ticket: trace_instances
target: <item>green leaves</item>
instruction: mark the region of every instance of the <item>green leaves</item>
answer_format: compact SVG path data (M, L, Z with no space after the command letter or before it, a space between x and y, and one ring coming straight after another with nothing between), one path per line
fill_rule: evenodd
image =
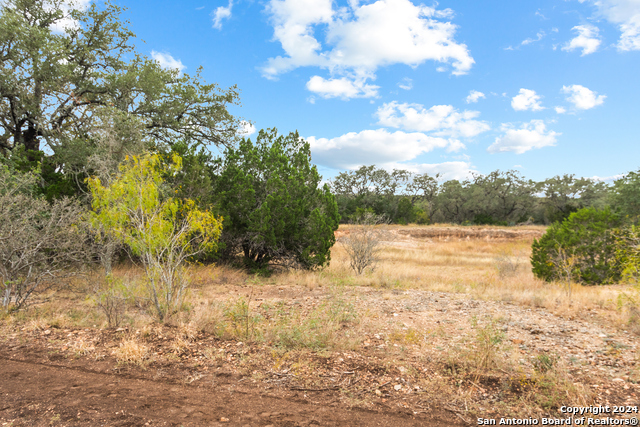
M189 199L178 199L162 194L163 177L177 174L182 166L182 159L174 153L170 163L162 161L158 154L147 154L129 157L120 165L120 174L112 178L110 184L105 186L95 177L87 180L93 197L90 221L94 228L127 245L135 255L139 256L145 268L150 296L160 320L164 320L179 308L188 285L185 277L183 264L190 257L203 252L216 250L222 227L222 219L214 216L211 212L199 210L194 201Z
M240 103L238 89L234 86L225 90L203 81L200 69L194 75L182 74L177 70L165 69L156 61L135 53L132 39L134 35L120 18L122 9L108 2L103 5L92 4L86 9L72 9L64 0L5 0L0 6L0 51L3 57L0 72L0 151L4 152L23 147L31 161L39 160L45 144L54 154L52 164L58 172L42 176L48 198L71 193L70 186L83 181L84 177L103 172L93 168L96 155L104 155L103 139L113 136L122 137L121 145L125 152L138 154L143 143L144 149L169 150L175 141L186 141L197 146L227 146L237 142L236 131L241 123L227 111L227 106ZM111 122L113 130L105 131L105 122ZM59 177L63 172L67 179Z
M640 171L637 172L630 172L622 178L615 181L611 194L611 204L617 208L622 216L626 217L635 222L640 214Z
M188 252L197 252L207 249L214 244L220 234L221 222L208 211L200 211L192 200L181 200L170 197L161 197L162 174L176 174L181 168L182 162L180 156L174 155L171 163L162 163L159 155L148 155L128 157L120 167L120 175L112 181L109 186L103 186L96 177L88 180L93 199L92 203L91 222L97 228L101 226L123 243L129 246L136 255L140 256L146 253L161 253L174 244ZM199 234L198 247L191 247L194 234Z
M276 129L261 130L254 144L250 139L242 139L237 149L229 148L225 154L225 158L218 161L216 166L219 174L214 185L216 195L220 203L219 207L225 218L225 227L221 239L226 245L225 256L230 259L241 251L246 264L251 268L260 269L271 263L308 268L323 265L330 260L329 250L335 242L334 232L338 226L339 218L335 201L327 186L320 187L320 177L315 167L310 165L310 147L295 131L286 136L278 135Z
M573 213L561 223L555 223L550 226L540 240L533 240L531 261L533 274L546 281L556 280L562 277L561 266L563 257L573 257L574 269L577 276L577 280L585 284L606 284L613 283L620 279L621 271L616 261L616 244L613 234L613 230L621 225L620 217L607 208L601 211L594 208L586 208Z

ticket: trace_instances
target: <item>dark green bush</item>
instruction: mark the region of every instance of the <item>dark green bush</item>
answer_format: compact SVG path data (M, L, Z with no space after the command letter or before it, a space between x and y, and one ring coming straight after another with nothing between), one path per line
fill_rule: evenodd
M232 259L241 254L245 265L251 270L265 274L270 265L305 268L309 269L325 265L330 259L330 250L335 242L334 234L340 219L336 202L327 185L321 186L321 178L316 167L311 164L310 146L295 131L286 136L278 135L276 129L261 130L254 143L249 139L243 139L236 148L228 148L224 157L216 162L218 176L214 180L214 194L224 220L221 241L225 246L221 254L222 258Z
M579 282L589 285L597 285L617 282L621 276L620 266L615 262L616 250L616 243L612 231L621 225L621 220L619 216L608 208L601 210L593 208L585 208L573 213L561 223L557 222L552 224L541 238L533 241L531 259L533 275L547 281L563 279L563 273L561 267L563 254L566 259L573 257L573 275Z

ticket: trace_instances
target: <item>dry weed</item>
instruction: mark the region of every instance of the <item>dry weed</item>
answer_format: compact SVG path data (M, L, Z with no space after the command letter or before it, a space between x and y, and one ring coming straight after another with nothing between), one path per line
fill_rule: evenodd
M222 305L216 302L202 301L198 301L201 303L196 303L189 320L187 326L190 331L189 335L200 332L217 335L224 323L224 310Z
M148 356L148 348L144 343L140 342L138 338L134 336L131 336L123 339L118 348L113 351L113 355L115 356L118 363L129 364L134 364L139 366L143 366Z
M78 337L74 341L71 345L70 349L74 354L77 357L89 355L95 351L95 346L93 342L85 340L84 338Z
M179 336L183 339L188 342L194 341L197 336L198 332L196 325L194 322L185 323L181 322L178 326L178 330Z
M45 330L49 328L49 324L46 319L42 318L38 318L32 319L27 322L24 327L24 330L29 332Z
M515 276L520 266L520 258L511 251L506 250L500 252L495 256L494 260L497 272L499 277L504 280L506 278Z
M171 346L170 345L172 351L177 355L181 355L185 353L189 350L190 345L190 341L183 336L178 336L172 341Z

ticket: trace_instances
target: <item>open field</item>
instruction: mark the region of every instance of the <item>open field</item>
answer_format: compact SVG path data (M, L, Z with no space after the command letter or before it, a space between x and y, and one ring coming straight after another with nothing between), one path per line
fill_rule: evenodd
M164 325L155 324L139 294L124 304L120 324L109 326L105 315L86 294L102 279L97 275L77 284L74 292L67 290L20 313L3 317L0 338L0 420L2 425L241 425L257 426L338 425L476 425L476 418L568 417L557 412L562 405L637 405L640 400L640 354L636 343L640 330L637 307L630 302L638 292L627 286L585 287L574 285L570 295L562 284L545 283L533 278L528 260L531 241L544 233L544 227L482 228L443 226L389 226L384 235L384 245L375 269L359 276L353 275L342 243L333 248L331 266L316 272L290 271L259 278L225 266L192 268L192 288L181 316ZM134 267L119 267L117 277L135 290L142 274ZM337 233L339 240L350 233L352 228L343 226ZM614 415L619 419L637 414Z

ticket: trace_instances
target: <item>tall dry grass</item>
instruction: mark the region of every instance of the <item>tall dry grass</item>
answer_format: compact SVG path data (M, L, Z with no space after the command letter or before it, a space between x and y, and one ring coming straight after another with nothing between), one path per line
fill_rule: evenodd
M619 327L640 330L634 311L620 307L621 296L635 292L629 285L583 286L573 283L570 294L563 283L549 283L535 278L531 271L530 259L532 237L526 234L522 239L504 241L496 240L470 240L453 238L449 240L406 239L384 242L376 269L357 277L349 267L348 256L339 242L332 250L330 266L319 272L292 271L275 276L277 285L296 284L312 288L337 284L383 288L416 289L431 291L465 293L477 299L506 301L524 306L548 309L555 314L570 317L582 315L586 312L606 318ZM510 230L543 232L545 228L538 226L511 227ZM349 226L341 226L339 232L348 232ZM409 230L420 228L415 226L408 226Z

